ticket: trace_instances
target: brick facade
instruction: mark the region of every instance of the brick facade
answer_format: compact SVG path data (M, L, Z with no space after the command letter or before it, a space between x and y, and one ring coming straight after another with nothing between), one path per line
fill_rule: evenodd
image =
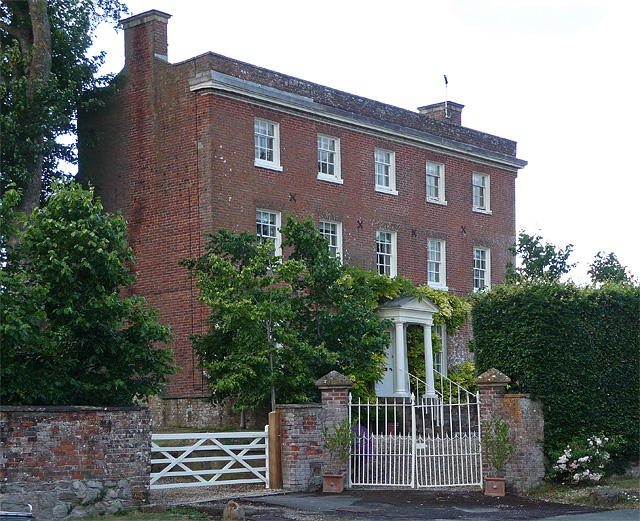
M112 514L122 509L139 507L149 491L150 472L151 416L148 408L133 407L123 408L71 407L15 407L3 406L0 410L0 510L13 511L24 511L26 504L33 504L35 519L52 520L75 518L91 515Z
M117 92L105 98L104 109L80 116L80 178L93 182L108 211L122 210L129 223L130 243L136 255L138 278L133 291L160 309L162 321L172 325L174 353L181 371L173 377L167 391L174 397L206 395L206 385L187 336L203 332L207 311L198 301L196 289L177 261L203 253L204 234L226 228L237 232L256 229L256 209L314 215L316 220L342 222L343 256L347 262L372 270L376 265L376 230L388 230L397 233L397 271L419 284L427 281L427 239L446 240L446 282L450 292L462 296L473 290L473 247L490 248L492 282L502 281L508 257L507 247L515 240L515 182L517 171L527 163L517 158L515 142L461 126L461 104L449 103L452 118L447 119L440 105L423 107L422 113L405 110L209 53L172 65L167 60L167 14L153 11L124 20L126 65L115 81ZM254 166L254 122L257 117L279 124L281 171ZM342 185L317 179L317 134L340 138ZM378 148L395 152L397 195L375 191L374 150ZM426 201L426 161L444 164L446 205ZM472 210L472 179L474 171L490 176L490 214ZM463 339L452 352L457 362L470 357Z

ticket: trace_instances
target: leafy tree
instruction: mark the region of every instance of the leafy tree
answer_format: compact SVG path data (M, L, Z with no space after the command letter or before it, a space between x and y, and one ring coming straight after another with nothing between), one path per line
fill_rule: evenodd
M389 278L343 265L329 254L327 240L321 237L311 217L299 221L290 215L281 229L283 246L291 252L286 260L275 256L271 243L261 244L255 234L245 232L237 234L224 230L210 236L206 252L202 257L181 262L192 272L201 291L201 300L210 307L209 330L205 335L193 337L193 344L209 376L213 401L220 401L230 396L238 396L234 407L238 410L267 405L272 387L279 401L307 401L317 397L316 379L332 370L338 370L355 380L355 391L366 395L384 368L384 349L389 339L385 324L375 312L381 294L395 296L402 284Z
M257 235L247 232L237 234L224 230L209 236L206 253L198 259L190 259L180 263L190 270L201 291L201 300L211 308L208 333L191 339L209 377L213 401L220 401L230 396L237 396L235 408L260 407L268 403L270 389L275 389L278 401L303 401L317 398L314 381L331 370L337 370L354 380L353 394L364 396L374 392L374 383L381 378L385 363L385 349L389 342L388 323L380 318L377 309L381 301L407 294L425 297L432 288L416 288L404 277L391 278L344 264L330 255L327 241L320 234L311 216L300 220L288 215L282 228L283 246L289 253L287 260L274 256L271 244L261 244ZM453 302L442 306L442 320L454 328L464 324L469 310L452 298Z
M13 182L22 190L22 197L15 209L27 214L40 204L42 191L48 187L52 180L62 176L57 166L60 160L75 162L75 143L64 144L57 139L61 136L75 133L78 108L89 109L96 101L96 88L107 83L94 77L103 59L103 55L93 56L87 55L95 28L102 22L109 21L117 22L127 8L118 0L9 0L0 4L0 38L2 57L0 64L0 92L3 108L0 117L3 174L1 179L0 194Z
M621 265L614 253L610 253L605 256L604 252L600 251L595 257L589 268L588 273L590 276L593 284L612 282L615 283L633 283L633 277L627 272L627 268Z
M291 324L310 345L324 345L335 357L336 361L328 360L312 368L317 378L332 370L338 370L354 381L353 393L361 396L373 392L373 383L382 376L385 360L385 348L389 341L386 322L380 319L376 311L381 299L396 297L411 282L401 278L394 279L344 264L330 254L327 240L321 236L312 218L307 217L299 221L293 216L288 216L281 230L284 238L282 246L292 248L290 258L303 262L305 266L300 278L294 283L295 291L291 301L295 311Z
M131 405L135 397L142 398L159 392L168 375L174 372L170 350L153 347L169 340L169 329L158 322L156 311L149 309L144 300L135 296L123 297L120 289L132 286L135 277L127 266L135 260L126 240L126 223L122 217L103 213L102 205L93 198L93 193L75 185L68 187L55 185L44 209L35 211L24 223L24 230L17 231L13 204L20 198L16 190L9 190L2 199L2 243L3 258L0 335L2 339L0 396L2 403L17 405ZM20 234L21 240L11 244L11 235Z
M300 277L304 267L303 263L294 259L283 260L274 254L272 242L261 244L257 235L246 232L237 234L221 229L218 234L210 234L205 254L198 259L186 260L180 263L190 270L200 291L200 300L211 308L208 334L192 337L194 349L199 356L209 377L213 402L219 402L230 396L238 396L234 407L238 410L267 406L272 391L279 402L294 402L309 400L308 392L316 378L310 368L329 359L329 352L321 345L310 345L290 325L295 313L292 297L296 291L294 281Z
M512 263L508 263L505 282L514 284L528 280L549 281L558 281L562 275L567 274L576 264L568 264L568 259L573 250L573 245L569 244L563 249L549 243L543 243L540 235L529 235L523 231L519 234L517 242L508 249L513 255L520 257L521 266L515 267Z

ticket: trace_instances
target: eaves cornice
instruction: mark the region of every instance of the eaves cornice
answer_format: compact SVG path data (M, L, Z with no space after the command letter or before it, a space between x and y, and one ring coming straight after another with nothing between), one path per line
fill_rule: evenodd
M518 170L527 165L527 161L522 160L515 157L435 135L430 133L315 102L312 98L291 93L215 71L210 70L199 74L189 81L191 91L210 89L239 95L281 107L295 110L339 123L352 125L367 130L381 133L404 140L415 142L456 155L470 158L512 170Z

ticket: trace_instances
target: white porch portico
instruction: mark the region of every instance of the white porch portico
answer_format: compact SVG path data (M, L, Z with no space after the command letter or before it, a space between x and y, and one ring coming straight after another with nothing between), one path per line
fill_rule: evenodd
M385 372L382 380L376 383L376 396L381 397L410 397L406 329L408 325L421 325L424 333L426 379L426 398L436 398L433 373L433 353L431 337L431 329L433 325L433 315L441 310L434 303L427 299L421 301L415 297L404 297L386 302L378 307L378 313L382 318L391 320L393 324L391 331L391 344L387 347Z

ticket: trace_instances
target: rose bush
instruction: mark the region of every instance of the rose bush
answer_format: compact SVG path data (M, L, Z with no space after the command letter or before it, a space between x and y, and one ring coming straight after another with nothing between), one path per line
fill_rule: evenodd
M548 474L547 479L574 484L590 481L597 482L605 475L605 469L611 461L611 452L617 450L621 444L622 440L603 436L593 436L586 438L575 438L562 452L553 454L555 463Z

